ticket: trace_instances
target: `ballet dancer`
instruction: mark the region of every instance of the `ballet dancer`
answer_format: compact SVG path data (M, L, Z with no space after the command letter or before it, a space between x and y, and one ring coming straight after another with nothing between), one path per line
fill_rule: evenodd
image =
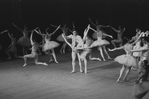
M47 32L48 28L46 30L46 34L42 34L37 31L37 33L43 36L44 38L45 43L44 43L43 47L43 51L49 54L50 61L48 62L52 62L53 61L52 56L53 56L55 62L58 63L55 53L54 48L58 47L59 45L60 44L55 41L51 41L51 36L56 33L56 32L60 27L60 25L59 25L54 32L50 33L50 34ZM50 51L51 51L51 52L50 53Z
M91 56L90 52L91 54L91 48L89 48L93 41L87 36L89 35L87 35L90 28L90 23L84 31L84 35L83 38L84 44L82 48L83 49L80 49L81 51L82 50L79 56L81 61L85 62L84 63L85 68L84 69L85 74L87 74L87 61L86 57L89 53L89 59ZM79 47L78 49L79 51Z
M122 64L122 67L120 71L120 74L116 82L118 83L121 79L124 81L128 81L128 79L127 78L131 70L132 65L133 66L137 66L137 63L136 58L134 58L131 54L133 53L131 51L133 47L132 44L130 44L129 40L126 44L120 47L112 49L109 49L109 51L113 51L117 50L124 49L126 54L124 54L117 56L114 60L120 64Z
M143 51L143 52L142 56L140 60L139 76L137 80L135 82L133 89L133 95L135 99L142 99L149 91L149 83L147 77L148 79L149 71L149 42L148 38L145 40L143 39L144 44L144 48L142 48L139 50L137 51Z
M99 50L101 55L103 59L103 61L106 61L103 54L103 51L104 49L105 54L107 55L108 59L112 59L111 58L108 53L106 49L106 45L109 45L110 44L107 40L103 39L103 36L107 36L111 38L114 38L112 36L104 33L103 32L101 29L101 27L105 27L101 25L100 26L97 19L96 24L94 24L96 26L96 30L91 27L89 28L92 30L96 33L97 33L97 40L94 41L91 45L91 47L98 47L98 51ZM93 22L91 23L93 24ZM102 51L102 47L103 49ZM99 58L98 57L98 59L99 59Z
M73 34L66 36L63 32L62 36L67 44L71 47L72 51L71 50L72 64L72 69L71 73L75 73L76 58L78 58L80 68L80 72L83 73L81 61L79 53L77 52L77 48L81 48L83 46L83 42L84 43L82 38L80 38L82 37L77 34L77 31L73 30L72 34L73 32ZM71 45L67 40L67 39L71 39L72 41Z
M113 39L111 42L115 49L116 47L115 43L119 43L119 46L122 46L123 42L123 41L122 37L124 32L125 32L125 28L122 29L120 25L118 28L118 30L114 28L111 26L109 27L117 33L117 39Z
M17 53L16 43L16 39L13 34L10 34L8 30L8 35L11 41L11 43L8 48L8 49L5 50L5 52L8 56L7 60L8 59L11 59L10 53L14 53L14 57L17 58L18 58Z
M31 45L31 43L28 36L28 33L32 31L30 30L26 30L29 29L25 26L24 25L24 29L22 29L17 26L13 23L12 23L14 27L15 27L23 33L23 36L18 39L17 43L23 47L22 52L23 50L23 55L27 54L27 51ZM24 49L28 48L27 49L27 50Z
M24 59L24 63L23 67L27 65L27 58L33 58L35 60L35 64L38 65L43 65L47 66L48 64L44 62L39 62L38 59L38 55L37 51L38 47L43 47L41 46L35 41L33 41L32 37L33 39L33 34L36 29L32 30L32 32L30 38L31 46L32 44L31 50L31 54L24 55L23 57Z
M67 46L67 45L62 36L62 34L61 34L57 37L57 41L59 41L63 43L61 49L60 48L60 53L65 53L66 51L65 50ZM58 29L62 30L62 33L65 33L65 35L68 35L68 29L70 31L66 24L63 25L63 26ZM51 26L56 27L58 26L56 26L51 24ZM70 48L70 47L69 46L69 48Z
M142 54L140 58L140 60L138 66L138 70L139 72L144 65L145 64L143 63L148 63L145 65L147 70L146 71L146 76L145 74L143 78L142 76L143 80L142 78L143 81L147 81L147 80L149 73L149 66L148 68L149 62L149 39L148 41L149 38L147 37L142 37L141 40L143 43L143 47L139 48L141 49L133 50L130 51L134 52L142 52ZM145 62L145 61L146 61L147 62Z

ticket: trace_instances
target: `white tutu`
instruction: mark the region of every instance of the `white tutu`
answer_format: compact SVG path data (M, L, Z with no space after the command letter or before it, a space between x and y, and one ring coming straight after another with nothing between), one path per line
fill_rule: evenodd
M105 45L109 45L110 43L106 40L100 39L102 40L97 40L92 43L91 46L92 47L100 46Z
M59 46L59 43L58 43L54 41L49 41L45 43L43 47L43 51L45 51L55 48Z
M62 36L62 34L58 36L56 40L62 42L64 42L64 40Z
M114 60L117 62L126 66L137 66L137 62L135 58L133 56L124 54L123 55L117 56Z

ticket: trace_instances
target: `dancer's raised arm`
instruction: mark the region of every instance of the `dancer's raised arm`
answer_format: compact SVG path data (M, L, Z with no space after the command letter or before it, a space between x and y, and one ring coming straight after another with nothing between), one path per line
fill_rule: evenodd
M92 22L90 18L89 17L89 21L90 21L92 25L96 26L96 24Z
M65 35L63 33L62 36L65 42L72 48L72 46L66 39Z
M32 39L33 37L33 35L34 29L31 34L30 39L31 45L34 45L34 43Z
M19 30L23 32L24 31L13 23L11 24Z
M53 32L49 34L48 34L47 29L48 29L47 27L46 32L49 36L51 36L59 29L61 25L59 25L54 32Z
M108 48L109 51L113 51L123 49L125 47L123 46L117 48L111 49Z
M87 35L90 28L90 23L84 31L83 42L85 40Z
M91 27L89 27L92 31L97 32L96 30Z
M1 34L8 32L8 30L5 30L1 32L0 33Z
M140 39L142 37L145 35L143 31L136 40L136 41L133 42L132 44L133 44L137 43Z
M112 38L114 37L105 33L101 33L105 36L109 36L108 37Z

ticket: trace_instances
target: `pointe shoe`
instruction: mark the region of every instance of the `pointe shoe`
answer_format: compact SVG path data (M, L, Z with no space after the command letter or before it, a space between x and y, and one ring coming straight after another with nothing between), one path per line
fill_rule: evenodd
M75 71L71 71L71 74L75 73Z
M44 62L43 65L48 66L48 64Z
M120 81L119 77L116 82L119 83Z
M79 71L82 73L85 71L81 70Z
M56 61L54 62L58 63L60 62Z
M99 58L96 60L101 61L101 59Z
M24 64L23 67L24 67L28 64Z

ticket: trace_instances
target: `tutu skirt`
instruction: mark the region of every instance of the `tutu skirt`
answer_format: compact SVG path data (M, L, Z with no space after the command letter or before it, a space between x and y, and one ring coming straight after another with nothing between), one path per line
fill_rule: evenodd
M62 36L62 34L58 36L56 40L62 42L64 42L64 40Z
M93 47L105 45L109 45L110 43L106 40L104 40L100 39L102 40L97 40L92 43L91 46Z
M58 43L54 41L48 41L50 42L46 42L43 47L43 51L45 51L55 48L59 46L59 43Z
M94 39L97 39L97 33L95 31L92 36Z
M137 62L135 58L133 56L124 54L123 55L117 56L114 60L117 62L126 66L137 66Z
M25 37L21 37L21 39L20 37L17 43L22 46L28 47L32 45L31 44L30 39Z

